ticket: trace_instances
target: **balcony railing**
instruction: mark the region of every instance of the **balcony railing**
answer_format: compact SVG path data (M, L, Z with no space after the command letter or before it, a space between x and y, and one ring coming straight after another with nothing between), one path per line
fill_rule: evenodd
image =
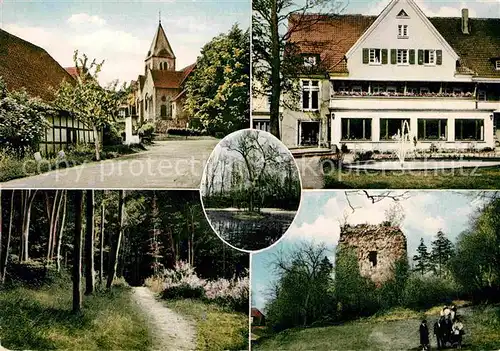
M417 98L452 98L471 99L476 98L472 92L460 93L416 93L388 92L355 92L351 91L347 92L336 91L331 93L331 98L358 97L386 97Z

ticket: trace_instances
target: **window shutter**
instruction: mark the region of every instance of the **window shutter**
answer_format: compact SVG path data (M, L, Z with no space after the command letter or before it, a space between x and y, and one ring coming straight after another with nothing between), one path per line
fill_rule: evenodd
M363 49L363 64L368 64L369 62L369 49Z
M436 64L438 65L442 65L442 50L437 50L436 53Z
M412 65L416 64L415 63L415 51L414 49L410 49L409 52L409 63Z
M382 64L387 64L388 62L388 50L386 49L382 49Z
M397 62L397 50L395 49L391 49L391 64L396 64Z
M423 65L424 61L424 51L422 50L418 50L418 63L419 65Z

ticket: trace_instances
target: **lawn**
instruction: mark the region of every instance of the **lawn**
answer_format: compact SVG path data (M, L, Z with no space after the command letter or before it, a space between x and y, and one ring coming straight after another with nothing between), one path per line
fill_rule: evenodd
M112 292L98 292L93 296L85 296L81 314L75 314L71 313L72 303L72 291L70 279L65 279L40 288L20 286L0 291L0 336L2 346L11 349L35 349L98 350L147 350L152 346L145 321L136 306L131 303L130 296L131 290L127 287L113 287Z
M387 314L334 326L326 327L287 330L270 337L264 337L251 348L255 350L288 350L292 351L309 350L419 350L419 337L418 330L421 314L410 310L403 310L399 309ZM463 340L464 344L463 350L491 350L500 348L500 305L493 305L485 307L467 307L462 310L462 314L466 333ZM440 310L433 308L430 315L426 313L431 333L431 347L436 348L435 339L432 334L432 326L437 317L434 312Z
M500 168L491 168L473 169L426 171L383 171L348 171L334 172L325 175L325 182L324 188L329 189L496 189L500 188Z
M198 300L184 299L165 301L167 307L182 315L195 321L196 325L197 339L197 350L248 350L248 315L228 310L217 305L204 302Z

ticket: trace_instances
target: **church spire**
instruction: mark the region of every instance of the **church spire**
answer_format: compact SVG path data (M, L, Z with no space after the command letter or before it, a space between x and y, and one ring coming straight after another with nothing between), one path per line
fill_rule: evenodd
M161 10L159 10L159 24L161 27Z
M175 59L175 56L168 40L165 33L161 23L161 14L159 14L159 22L158 27L148 52L147 57L148 58L152 56L159 57L171 58Z

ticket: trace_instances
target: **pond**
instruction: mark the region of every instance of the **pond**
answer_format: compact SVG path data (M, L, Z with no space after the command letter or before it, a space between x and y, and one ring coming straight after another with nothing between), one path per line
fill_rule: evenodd
M251 251L264 249L279 240L289 227L294 219L296 211L270 210L262 209L261 213L249 213L244 211L240 211L224 209L206 209L207 216L210 222L220 237L233 246L240 249Z

